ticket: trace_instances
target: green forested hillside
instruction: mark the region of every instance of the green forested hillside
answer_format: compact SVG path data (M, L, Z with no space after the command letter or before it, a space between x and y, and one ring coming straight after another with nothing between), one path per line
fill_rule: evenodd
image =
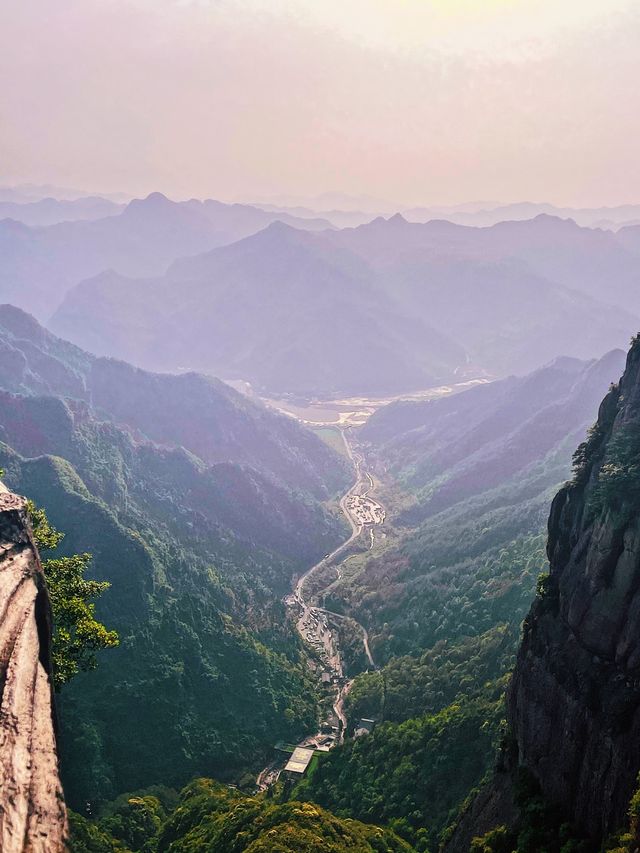
M623 368L623 352L615 351L593 363L561 358L531 375L486 385L449 397L423 403L393 404L372 417L360 434L372 460L382 472L383 482L391 485L390 520L395 532L387 547L373 554L356 577L332 588L331 604L353 612L367 627L379 658L385 659L430 648L437 641L477 636L503 622L519 625L534 594L536 577L545 567L545 528L549 504L559 484L570 475L572 454L593 419L601 398Z
M278 739L292 739L315 724L318 702L298 637L290 628L281 599L294 577L343 539L344 523L326 500L349 478L346 463L315 437L292 422L244 400L229 388L204 377L157 377L121 364L101 362L50 335L24 313L4 308L0 313L0 462L8 486L46 509L53 524L66 534L57 554L93 553L88 577L112 584L97 604L97 616L120 633L120 647L101 657L99 671L80 675L62 691L59 702L63 778L69 804L98 803L126 790L158 782L179 786L200 773L231 779L263 766L266 752Z
M73 814L71 853L114 853L118 851L134 853L260 853L411 853L412 848L391 831L349 819L340 819L316 805L294 801L279 803L263 798L250 798L208 779L198 779L182 791L178 800L171 791L153 789L133 795L125 795L106 808L103 817L94 823Z
M157 374L138 369L124 362L94 356L51 334L26 313L10 305L1 305L0 310L0 388L22 394L48 395L87 402L101 419L127 425L132 432L159 444L184 448L209 465L229 461L249 466L269 477L321 500L331 496L347 486L351 473L348 463L310 431L302 428L291 419L248 399L217 379L191 372L176 374Z
M487 688L479 698L464 697L435 714L423 716L400 723L382 723L372 733L347 742L327 755L294 792L294 796L316 802L340 815L388 825L416 846L418 850L437 849L437 839L442 831L455 816L463 800L482 779L494 755L503 711L502 683Z
M442 640L418 656L408 655L394 658L378 671L364 673L356 677L346 698L345 707L349 719L370 718L380 721L401 722L408 719L436 713L459 698L481 696L487 685L497 680L512 667L519 633L516 625L499 624L482 634L452 642Z
M519 634L518 628L501 624L482 635L453 642L441 641L420 655L394 658L379 671L357 676L345 704L348 719L355 721L364 716L379 721L372 734L359 737L330 752L294 791L294 796L316 802L343 816L347 815L391 826L420 850L437 850L443 830L453 821L463 801L489 771L503 728L503 694L507 673L512 667Z
M326 757L294 793L342 814L391 825L418 847L438 848L440 836L470 792L491 768L504 714L502 695L520 637L520 625L535 594L537 579L547 568L545 526L549 505L558 484L570 474L572 453L595 414L600 398L621 368L622 354L613 353L598 362L585 364L563 359L529 377L484 386L434 403L393 405L375 415L361 432L369 458L378 468L390 509L390 533L364 561L361 573L352 572L332 585L326 606L355 614L368 630L381 670L358 675L345 703L350 721L366 716L378 721L373 733L345 743Z
M69 463L55 456L26 460L4 447L0 445L0 463L6 470L6 482L48 508L52 521L67 532L60 553L84 551L90 543L94 556L89 576L113 584L98 604L98 615L120 633L120 646L101 658L99 671L78 676L60 695L63 772L67 797L72 805L111 797L120 791L159 780L176 785L205 770L228 776L257 764L265 748L313 723L315 716L314 695L293 636L286 628L283 608L261 575L274 571L275 557L250 553L237 542L208 540L208 554L195 543L177 541L159 524L128 528L104 502L92 495Z

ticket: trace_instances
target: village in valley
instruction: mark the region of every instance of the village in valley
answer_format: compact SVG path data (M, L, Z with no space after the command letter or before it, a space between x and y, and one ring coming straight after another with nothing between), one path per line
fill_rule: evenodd
M275 748L278 755L259 775L256 781L258 790L265 790L281 778L291 783L302 778L312 764L314 758L340 744L348 733L354 738L369 734L376 725L373 719L354 720L348 732L348 722L344 712L344 701L352 682L345 674L338 632L334 624L341 620L348 621L361 636L364 654L371 669L376 668L369 647L367 630L353 618L326 610L309 600L306 585L313 575L334 566L338 572L351 545L363 535L373 538L373 530L384 523L386 515L384 507L370 495L375 489L375 482L371 474L364 469L364 457L352 447L345 430L341 430L341 436L355 469L355 482L340 501L340 506L351 527L351 536L333 552L326 555L299 578L292 593L285 597L285 602L295 617L297 629L310 653L309 667L316 676L324 694L323 711L317 732L307 735L295 745L277 744Z

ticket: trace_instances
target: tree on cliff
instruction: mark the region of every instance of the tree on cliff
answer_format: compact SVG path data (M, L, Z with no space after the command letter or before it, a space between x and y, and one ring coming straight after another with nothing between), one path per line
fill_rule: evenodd
M52 654L54 685L57 692L79 672L95 669L97 665L96 651L119 645L118 633L108 629L95 618L95 600L110 587L110 583L86 580L85 572L91 560L91 554L78 554L71 556L51 558L42 562L52 608L54 627L52 647ZM51 525L44 510L28 501L28 509L36 543L41 552L55 549L60 543L64 536Z

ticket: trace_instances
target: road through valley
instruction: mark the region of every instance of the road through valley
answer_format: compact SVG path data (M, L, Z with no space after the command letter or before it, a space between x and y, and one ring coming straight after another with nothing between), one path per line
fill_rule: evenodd
M354 467L355 481L340 500L339 505L351 528L350 536L331 553L326 555L297 579L293 591L285 599L286 605L294 611L297 629L305 644L310 648L327 690L332 692L332 707L336 723L329 719L322 722L319 732L305 737L299 746L329 748L343 742L347 727L347 720L344 711L344 701L353 681L345 677L340 646L339 633L331 623L337 621L348 621L361 633L364 653L371 669L377 668L370 649L368 634L364 626L352 618L314 605L311 600L312 596L320 598L324 589L315 587L312 594L307 589L313 577L330 568L338 569L342 557L360 536L367 535L374 541L373 528L384 523L385 511L382 505L372 497L375 487L374 479L366 469L364 456L353 444L347 427L339 430L348 455ZM258 776L257 785L260 790L264 790L276 781L280 773L277 760L268 765Z

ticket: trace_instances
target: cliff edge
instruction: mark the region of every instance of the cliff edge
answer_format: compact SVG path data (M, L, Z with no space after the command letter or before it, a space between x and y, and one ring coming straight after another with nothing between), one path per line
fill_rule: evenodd
M597 422L575 455L574 479L560 490L552 504L548 527L549 576L540 579L539 593L524 624L522 641L507 697L508 736L492 781L467 807L446 847L447 851L468 851L471 839L501 824L516 826L519 818L513 801L517 769L524 767L537 781L546 799L559 808L564 818L595 846L624 826L640 768L640 340L634 339L620 384L612 387L600 406Z
M67 821L62 789L59 781L52 688L50 678L50 650L51 630L50 607L38 554L31 535L24 499L10 493L0 483L0 778L0 849L5 853L56 853L65 849Z

